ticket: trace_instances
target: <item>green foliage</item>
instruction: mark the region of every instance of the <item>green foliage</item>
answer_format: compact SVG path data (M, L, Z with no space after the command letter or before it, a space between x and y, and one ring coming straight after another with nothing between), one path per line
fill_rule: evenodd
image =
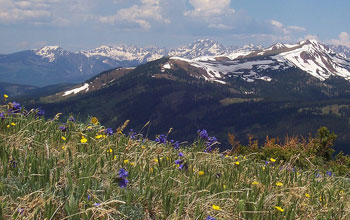
M350 157L340 154L333 158L324 157L323 151L312 150L321 146L330 148L335 135L324 129L320 129L320 135L308 140L293 138L286 139L282 145L278 139L268 138L259 149L258 142L251 139L248 146L240 145L231 134L231 142L234 146L233 151L204 153L205 143L199 138L191 145L181 147L182 158L170 143L160 144L148 139L133 139L124 132L127 122L112 135L104 135L105 128L98 123L84 123L68 121L64 124L66 132L58 128L64 125L56 119L46 120L31 113L27 115L17 114L7 115L0 123L0 216L5 219L168 219L205 219L209 215L219 219L252 219L256 220L271 219L346 219L350 214L350 182L344 177L349 173ZM128 172L126 189L119 187L120 177L118 173L122 167ZM175 161L181 159L187 167L181 170Z

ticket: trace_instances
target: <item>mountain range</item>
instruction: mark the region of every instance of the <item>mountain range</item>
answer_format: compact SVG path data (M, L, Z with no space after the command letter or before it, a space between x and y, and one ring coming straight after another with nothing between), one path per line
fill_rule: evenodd
M101 72L118 67L134 67L141 64L158 59L165 56L178 57L191 60L199 59L201 61L206 57L228 57L232 59L241 55L249 54L253 51L261 51L265 49L261 46L247 45L241 48L233 47L226 47L219 43L207 39L205 40L198 40L189 45L170 50L155 47L145 48L124 45L116 46L102 46L92 50L85 50L74 52L67 51L60 47L56 46L48 46L38 49L23 51L6 55L0 55L0 82L23 84L40 87L50 85L64 83L80 83L96 75ZM349 56L349 49L345 47L335 46L330 49L336 51L344 57Z
M139 131L149 120L151 123L146 135L152 137L156 134L168 131L170 127L174 128L170 137L181 141L193 139L193 131L205 128L220 139L227 148L227 133L234 133L238 141L248 141L251 134L259 141L265 140L266 136L283 138L288 135L301 135L308 136L310 132L315 131L321 126L326 126L339 135L338 149L349 149L350 136L347 132L350 128L350 61L341 54L336 53L328 47L314 40L308 40L293 44L276 44L266 48L247 47L235 50L235 53L218 53L214 55L203 55L193 58L168 56L133 67L117 68L103 72L77 85L54 90L35 98L26 98L19 100L29 107L41 107L47 111L47 117L53 117L58 111L67 117L71 113L78 114L83 119L93 116L98 117L101 123L108 127L116 128L126 120L131 120L129 127Z

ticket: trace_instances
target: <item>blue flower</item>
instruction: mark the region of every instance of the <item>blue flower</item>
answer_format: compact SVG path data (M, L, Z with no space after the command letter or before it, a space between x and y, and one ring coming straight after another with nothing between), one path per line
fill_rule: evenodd
M187 163L184 163L179 166L179 170L184 170L182 169L186 170L188 167Z
M331 171L327 171L326 173L330 178L332 176L332 172Z
M204 128L201 132L201 130L196 131L199 133L200 138L204 139L208 139L208 137L209 137L207 132Z
M173 146L175 150L179 150L180 146L178 145L180 145L178 141L177 140L174 144L173 142Z
M181 152L179 152L178 156L183 157L185 155Z
M118 183L121 188L126 188L128 183L130 182L126 179L124 178L119 178L119 179Z
M59 128L62 132L66 132L67 128L64 126L59 126Z
M97 207L101 205L101 203L94 203L93 206Z
M18 103L14 101L13 103L12 101L12 106L13 104L12 109L15 110L20 110L21 109L21 105Z
M89 193L87 198L90 202L91 198L91 197Z
M175 164L179 164L178 165L183 163L183 160L177 159L179 160L175 160Z
M73 116L70 116L68 120L72 122L75 122L75 120Z
M136 131L135 133L133 129L130 129L129 133L129 137L132 139L136 139Z
M5 119L5 114L2 112L0 112L0 117L1 119Z
M40 106L37 110L37 114L39 117L45 115L45 110L41 109L41 108Z
M205 219L208 220L217 220L213 217L209 216Z
M111 135L113 135L113 129L111 128L107 128L105 131L106 134L110 136Z
M121 168L118 173L120 178L124 178L128 177L128 173L125 169Z
M155 140L155 142L157 142L161 144L165 144L167 140L167 136L163 134L159 135Z

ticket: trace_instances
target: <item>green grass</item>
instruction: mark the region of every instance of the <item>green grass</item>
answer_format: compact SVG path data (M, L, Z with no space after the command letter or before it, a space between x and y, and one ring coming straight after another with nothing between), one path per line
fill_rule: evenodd
M205 146L200 138L187 146L182 146L180 151L173 148L170 143L161 144L145 139L130 139L122 127L111 136L103 136L105 129L101 125L67 121L67 131L63 132L58 128L63 124L56 120L46 120L33 113L26 116L20 114L8 115L0 121L0 219L149 219L205 219L209 216L220 219L350 219L350 179L336 175L328 176L325 171L332 168L315 165L305 168L295 166L294 159L283 161L277 157L273 164L268 157L261 159L262 154L258 152L237 155L233 152L221 153L217 151L204 153ZM118 186L118 172L122 167L129 172L127 179L129 183L125 189ZM184 153L183 161L188 168L180 171L174 161L179 158L179 151ZM81 143L82 137L87 139L87 143ZM265 159L271 162L265 165Z

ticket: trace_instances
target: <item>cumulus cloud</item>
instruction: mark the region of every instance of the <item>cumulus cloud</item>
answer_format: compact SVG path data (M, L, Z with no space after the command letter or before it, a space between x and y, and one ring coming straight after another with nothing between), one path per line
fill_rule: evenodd
M194 10L187 11L185 12L185 16L205 17L209 17L221 15L230 15L232 14L236 11L230 7L231 0L218 0L214 1L210 0L189 0L189 3L193 6Z
M350 47L350 35L346 32L341 32L338 37L338 39L334 39L330 40L330 43L333 44L337 45L341 45L345 46Z
M105 16L98 18L101 23L113 24L117 24L123 22L127 22L136 24L143 29L149 30L152 26L151 21L155 21L167 24L171 21L167 18L163 17L162 12L162 8L160 4L160 0L141 0L141 4L136 4L128 8L124 8L117 11L115 15L109 16Z
M284 25L280 22L276 20L270 20L270 23L274 29L275 28L278 31L282 32L282 33L287 35L292 33L293 32L301 32L306 31L306 28L298 26L286 26Z

